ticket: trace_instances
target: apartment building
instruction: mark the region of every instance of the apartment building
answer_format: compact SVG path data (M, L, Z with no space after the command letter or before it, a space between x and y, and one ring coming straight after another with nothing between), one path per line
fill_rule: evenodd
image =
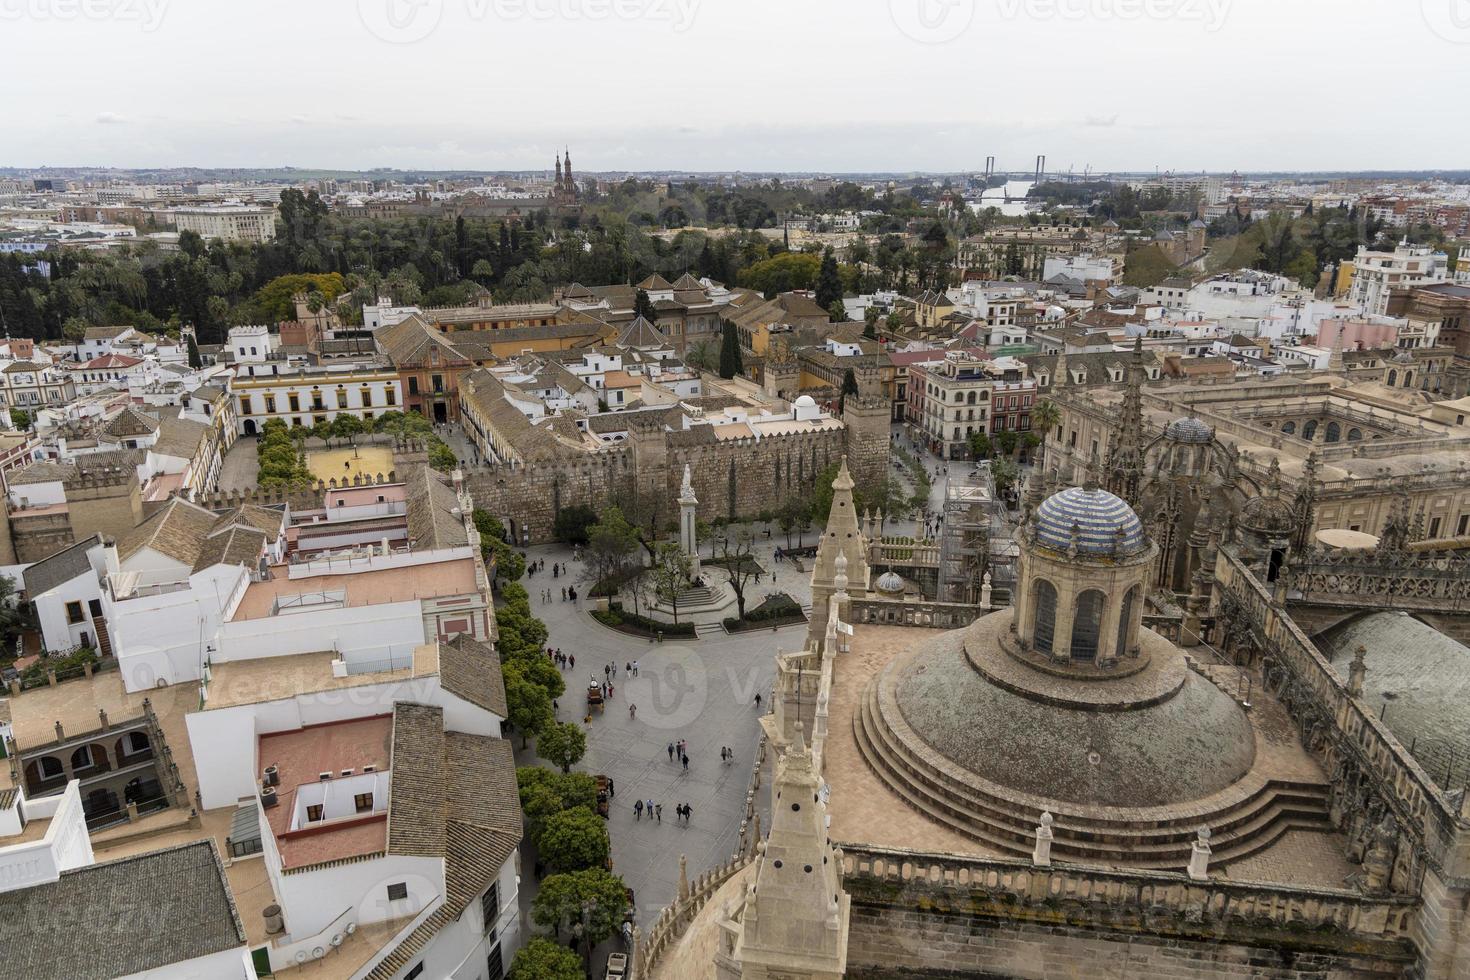
M946 459L964 459L970 457L969 440L972 434L1007 430L1026 431L1036 395L1035 383L1026 379L1024 366L1013 358L990 359L968 352L949 352L941 362L910 364L907 387L908 405L906 421L915 438L922 440L932 451ZM995 424L998 411L1003 424Z
M240 435L256 435L270 419L279 419L289 426L308 426L332 421L340 414L351 414L368 422L386 412L404 410L404 401L400 376L385 364L371 365L360 364L290 365L273 362L266 365L246 366L236 375L232 386L235 402L235 424Z
M276 237L274 207L237 204L218 205L168 209L163 215L172 221L179 232L191 231L208 240L238 241L260 243L271 241Z
M1445 282L1449 277L1448 256L1427 246L1411 245L1404 241L1391 252L1371 251L1365 246L1360 246L1353 264L1353 276L1349 294L1349 300L1368 315L1388 315L1391 295L1395 290L1406 290L1413 287Z

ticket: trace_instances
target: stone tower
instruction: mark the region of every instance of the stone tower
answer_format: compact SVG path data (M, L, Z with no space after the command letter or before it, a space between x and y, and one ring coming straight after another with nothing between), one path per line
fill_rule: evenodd
M754 879L731 917L731 927L739 931L732 951L716 958L718 980L838 980L845 975L850 916L850 897L843 891L841 852L828 841L825 806L820 797L821 777L799 729L794 745L778 759L773 785L772 822L769 837L758 844Z
M857 594L868 593L870 571L867 559L868 544L862 532L853 497L854 480L849 471L848 460L844 456L833 484L832 508L818 547L812 575L812 607L808 635L808 649L818 648L825 637L830 597L837 592L839 574L846 574L846 592ZM839 568L838 556L845 558L846 566Z
M1137 338L1128 371L1118 435L1108 455L1107 472L1107 489L1133 507L1138 507L1144 472L1144 455L1141 392L1144 373L1142 354L1142 338Z
M853 479L858 486L867 487L875 485L886 477L889 463L891 406L884 398L860 395L847 397L844 401L842 419L846 426L846 455Z

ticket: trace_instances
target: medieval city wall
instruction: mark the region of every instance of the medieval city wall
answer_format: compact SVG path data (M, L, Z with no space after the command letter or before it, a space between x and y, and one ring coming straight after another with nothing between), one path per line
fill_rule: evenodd
M628 444L555 462L469 467L464 470L466 486L476 504L507 523L520 542L539 543L551 540L557 513L566 507L585 505L597 509L610 502L620 502L663 527L677 521L677 503L686 464L699 502L698 517L708 522L748 519L776 511L790 498L810 500L819 474L847 454L854 479L864 486L885 476L888 464L889 438L886 406L854 405L845 414L846 427L776 436L719 441L701 438L708 431L668 432L659 427L631 431Z

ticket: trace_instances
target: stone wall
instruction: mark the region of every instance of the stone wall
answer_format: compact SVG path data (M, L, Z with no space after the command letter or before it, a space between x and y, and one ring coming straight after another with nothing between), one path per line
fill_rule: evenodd
M551 539L557 512L569 506L586 505L596 509L617 501L627 509L652 512L654 523L667 527L677 520L677 500L686 464L699 502L699 518L705 521L748 519L777 510L790 496L809 500L819 474L846 454L855 479L862 486L887 474L889 441L886 405L849 404L845 428L752 439L714 440L707 429L668 433L660 427L634 428L626 445L561 461L465 468L465 483L476 505L504 521L520 542L540 543Z
M946 913L929 909L896 910L853 903L851 915L847 978L853 980L949 980L964 977L991 977L1101 980L1228 980L1250 977L1259 980L1338 980L1342 978L1396 978L1404 975L1406 962L1396 957L1360 956L1348 952L1310 951L1111 931L1067 923L1043 924Z
M1400 896L1368 896L1355 891L1290 887L1214 878L1199 882L1176 872L1142 872L1068 865L1038 866L1024 860L975 858L850 845L843 850L844 886L852 898L848 975L855 978L1001 976L1027 978L1189 978L1262 977L1286 979L1411 976L1420 958L1411 937L1416 901Z

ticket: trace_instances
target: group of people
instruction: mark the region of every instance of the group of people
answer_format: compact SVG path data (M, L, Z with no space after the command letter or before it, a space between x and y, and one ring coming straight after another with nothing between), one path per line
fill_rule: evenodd
M548 647L547 652L548 656L559 669L575 669L575 654L563 654L561 648L556 648Z
M661 823L662 809L662 804L649 799L636 801L633 807L635 814L635 820L641 821L645 813L652 820ZM686 803L678 803L675 808L676 820L681 819L687 824L692 814L692 806Z
M574 586L564 586L560 588L560 597L561 601L576 601L577 597L577 591ZM549 604L553 599L553 590L550 588L541 589L541 599L544 604Z
M683 771L687 772L689 768L689 758L687 754L687 740L681 739L676 742L670 742L668 746L668 755L671 762L675 759L677 752L677 757L682 766Z

